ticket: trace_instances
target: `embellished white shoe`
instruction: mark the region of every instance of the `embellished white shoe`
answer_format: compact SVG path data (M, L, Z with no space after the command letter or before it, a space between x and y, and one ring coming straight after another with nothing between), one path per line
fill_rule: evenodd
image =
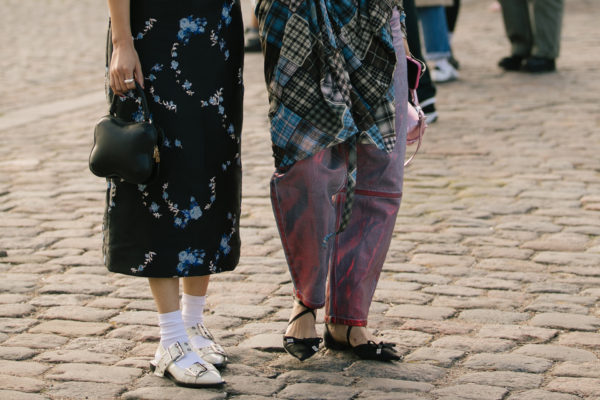
M188 387L209 387L222 385L224 382L219 372L212 364L196 362L189 367L185 368L179 366L175 363L182 359L188 353L193 351L189 343L183 342L177 342L165 349L160 343L158 350L159 357L158 361L154 360L151 361L151 368L154 372L154 374L161 377L166 376L178 385Z
M203 359L218 368L224 367L228 360L227 356L222 346L216 343L213 336L205 326L201 322L195 326L186 329L186 331L190 340L192 349ZM199 348L194 345L193 336L200 336L212 342L210 345Z

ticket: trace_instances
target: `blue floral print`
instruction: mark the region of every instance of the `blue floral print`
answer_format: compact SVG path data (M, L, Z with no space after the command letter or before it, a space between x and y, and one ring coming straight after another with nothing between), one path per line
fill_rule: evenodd
M137 268L131 268L131 272L135 274L137 274L143 272L152 262L157 253L152 251L148 252L144 255L144 262L136 267Z
M219 261L222 256L228 255L231 251L231 247L230 243L233 236L237 231L236 227L237 225L237 219L234 214L228 212L227 218L231 223L232 226L228 234L223 234L219 245L219 249L214 256L213 260L209 261L209 268L212 273L217 272L215 265Z
M206 28L207 22L206 18L195 18L192 16L180 19L180 29L177 36L180 41L185 44L189 43L190 37L194 35L198 35L204 33Z
M171 201L167 191L169 184L167 183L163 184L163 192L162 197L168 207L169 211L173 214L175 227L182 229L186 228L190 222L200 219L203 214L203 210L209 210L216 199L216 179L214 176L209 182L210 196L209 201L202 208L194 196L191 196L189 202L189 208L185 209L181 209L179 205Z
M190 271L194 267L202 266L204 262L204 258L206 254L204 250L192 249L189 246L186 250L182 251L178 254L179 262L177 266L177 272L182 276L188 276Z
M220 50L224 55L225 60L228 60L230 55L225 39L221 37L222 30L230 25L232 21L231 12L236 0L232 0L224 3L221 13L221 19L217 27L217 31L212 31L210 36L212 45L214 46L218 45Z
M151 18L145 22L145 27L143 31L138 33L135 37L135 40L139 40L143 39L146 35L154 26L154 24L157 20L155 18Z

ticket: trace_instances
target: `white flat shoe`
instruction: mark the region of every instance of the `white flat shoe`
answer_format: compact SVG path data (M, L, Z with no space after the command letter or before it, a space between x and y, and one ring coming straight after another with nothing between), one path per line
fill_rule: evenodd
M201 322L195 326L188 328L186 331L190 340L192 349L203 359L218 368L225 366L228 360L226 353L221 345L215 343L214 337L206 327ZM201 348L199 348L193 345L194 341L191 339L195 336L200 336L208 340L212 341L212 344Z
M154 374L161 377L165 376L169 378L178 385L188 387L202 387L221 386L224 382L218 370L211 364L197 362L186 368L180 367L175 363L189 353L193 351L189 343L183 342L177 342L165 349L160 343L158 350L160 357L158 361L152 360L150 364Z

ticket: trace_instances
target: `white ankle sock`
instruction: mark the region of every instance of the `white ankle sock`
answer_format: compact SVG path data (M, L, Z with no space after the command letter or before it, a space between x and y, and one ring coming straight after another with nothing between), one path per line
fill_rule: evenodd
M199 324L203 323L203 313L206 302L206 296L195 296L184 293L182 296L182 315L185 328L193 327ZM198 348L202 348L210 345L214 342L201 336L195 336L190 339L191 343Z
M161 344L166 351L174 342L189 342L182 317L181 310L162 314L158 314L161 339ZM187 354L180 360L175 363L182 368L187 368L196 362L205 363L195 352L192 352ZM158 361L160 357L158 350L157 351L154 358Z

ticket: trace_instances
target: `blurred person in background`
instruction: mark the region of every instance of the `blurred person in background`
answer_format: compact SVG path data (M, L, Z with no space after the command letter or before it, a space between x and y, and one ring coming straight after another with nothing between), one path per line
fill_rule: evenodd
M500 60L498 66L507 71L521 71L533 73L551 72L556 70L556 60L559 54L562 21L564 4L564 0L500 0L506 33L511 45L511 55Z
M454 34L459 13L460 7L460 0L453 0L453 5L445 7L446 18L448 29L449 42L451 47L451 55L449 59L450 64L456 69L460 69L460 65L454 56L454 54L452 51L452 41Z
M261 46L258 31L258 21L255 14L252 12L251 19L247 24L245 31L245 52L261 52ZM256 4L256 0L245 0L251 3L253 10Z
M429 68L426 68L421 76L417 92L420 104L427 119L428 124L435 122L438 118L438 113L435 106L437 89L432 79ZM403 3L406 16L406 25L408 45L414 57L420 60L425 60L422 51L421 38L417 10L415 4L415 0L404 0Z
M425 48L425 56L431 68L433 82L442 83L452 81L458 79L459 75L458 70L449 62L452 54L449 38L449 32L446 17L445 6L453 6L453 0L415 0L419 19L422 25Z

